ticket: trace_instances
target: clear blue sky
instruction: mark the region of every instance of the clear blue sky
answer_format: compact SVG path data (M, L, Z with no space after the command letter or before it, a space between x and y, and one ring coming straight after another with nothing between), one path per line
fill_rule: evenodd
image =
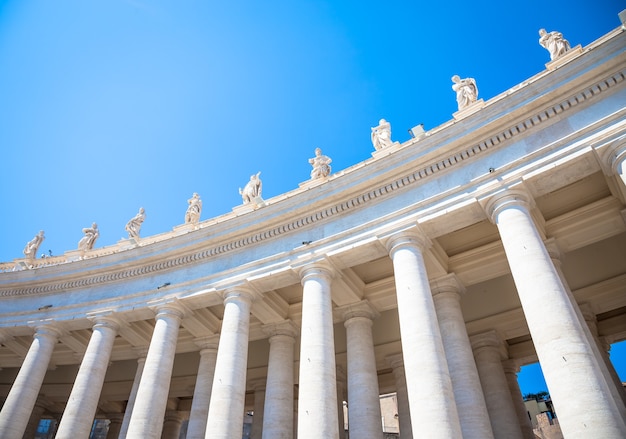
M261 171L264 199L290 191L309 178L309 160L317 146L333 159L333 173L371 157L370 129L382 117L391 122L394 140L407 141L408 129L422 122L427 130L448 121L457 109L450 78L455 74L477 78L479 97L487 100L543 70L550 56L538 43L538 29L560 30L572 45L586 45L619 26L618 12L626 7L626 2L613 0L554 2L430 1L223 1L64 0L0 1L0 262L22 257L23 246L41 229L47 237L39 251L59 255L76 248L84 228L97 221L101 234L96 247L111 245L127 236L123 226L143 206L147 215L140 234L147 236L166 232L183 222L188 198L197 191L203 199L202 219L223 215L242 202L238 191L253 173Z

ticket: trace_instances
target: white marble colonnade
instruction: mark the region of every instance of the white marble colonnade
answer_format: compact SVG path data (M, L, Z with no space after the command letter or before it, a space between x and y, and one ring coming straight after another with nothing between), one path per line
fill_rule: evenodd
M530 212L533 200L524 191L508 190L489 198L485 206L488 215L497 226L535 348L556 410L559 415L559 423L565 437L571 438L606 437L626 437L626 426L614 399L607 397L611 392L602 373L601 368L583 328L581 322L556 269L552 262ZM585 411L571 401L585 401Z
M400 433L402 439L413 439L412 427L410 413L407 389L405 372L402 353L390 355L385 358L385 359L393 371L396 389L398 409L398 417Z

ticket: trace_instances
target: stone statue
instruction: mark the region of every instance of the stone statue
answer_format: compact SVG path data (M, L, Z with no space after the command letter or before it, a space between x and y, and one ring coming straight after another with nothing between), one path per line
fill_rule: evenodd
M30 241L26 245L23 251L24 255L29 259L34 259L38 251L39 247L45 238L43 229Z
M561 56L570 49L570 44L563 36L560 32L554 31L548 33L545 29L540 29L539 32L540 37L539 44L547 50L549 51L551 61L554 60Z
M250 180L243 189L243 191L240 187L239 192L242 197L243 204L247 204L252 203L256 204L261 197L262 191L262 182L260 179L260 171L256 174L250 176Z
M456 92L457 98L458 109L459 111L464 109L473 103L477 101L478 91L476 83L474 79L470 78L461 79L458 75L455 75L451 78L453 83L452 89Z
M202 207L202 201L197 193L193 193L193 197L188 200L189 207L187 209L185 216L185 224L197 224L200 218Z
M143 207L141 207L137 215L127 222L125 229L128 233L130 238L139 238L140 228L145 219L145 211Z
M322 154L322 150L319 148L315 148L315 157L308 160L313 168L311 172L311 179L318 179L327 177L331 172L331 168L330 163L333 161L327 156Z
M91 228L83 228L82 230L85 236L79 241L78 246L78 250L84 251L93 249L95 242L99 236L99 231L96 223L93 223Z
M377 150L390 146L393 143L391 139L391 127L389 122L384 119L380 119L378 127L372 127L371 138L374 148Z

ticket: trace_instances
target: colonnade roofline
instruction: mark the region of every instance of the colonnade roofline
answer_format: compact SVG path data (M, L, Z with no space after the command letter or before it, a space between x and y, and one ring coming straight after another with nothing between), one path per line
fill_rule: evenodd
M522 186L534 200L583 178L590 178L604 168L605 154L598 154L592 145L606 145L611 136L620 135L626 125L626 110L620 102L625 93L626 66L622 60L625 32L616 30L555 70L543 72L486 102L480 111L427 132L427 136L374 152L373 157L318 183L311 183L267 201L264 207L240 210L193 225L176 226L172 232L141 239L138 244L127 241L85 253L69 252L64 256L42 260L41 264L54 264L28 270L26 259L0 265L0 295L17 319L54 314L63 308L66 316L91 307L89 302L46 308L48 299L56 301L65 294L80 293L86 297L94 297L107 308L114 301L122 312L158 297L176 297L189 303L192 308L220 304L219 292L238 282L252 282L259 291L265 292L299 282L296 268L325 256L339 271L389 255L379 238L403 228L418 226L429 240L487 221L481 201L508 187ZM593 242L621 232L623 225L609 232L622 208L615 198L607 197L595 203L603 203L603 209L576 210L576 223L607 224L586 241L576 235L588 232L567 222L564 215L546 218L542 228L568 249L575 249L578 241ZM436 242L425 256L435 278L454 270L467 286L484 280L485 268L475 270L464 258L468 251L450 252ZM487 249L485 257L493 259L494 240L472 248L474 256ZM41 297L41 309L26 309L28 297ZM559 167L559 180L550 176L555 166ZM582 111L594 105L594 111ZM548 91L538 95L537 89Z

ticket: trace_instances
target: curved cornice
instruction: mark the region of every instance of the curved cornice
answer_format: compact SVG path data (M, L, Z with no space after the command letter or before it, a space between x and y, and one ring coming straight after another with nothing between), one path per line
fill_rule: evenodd
M237 238L210 248L162 261L145 264L138 267L82 277L64 282L46 281L45 284L35 285L32 279L28 282L31 286L23 288L8 287L0 290L0 297L33 295L73 290L110 282L125 280L176 268L205 260L267 241L329 219L361 207L369 203L393 196L396 192L416 185L424 179L449 169L514 139L527 131L534 129L586 102L591 100L623 83L626 76L626 70L622 69L582 89L577 89L568 97L540 110L518 122L476 143L433 160L417 169L348 199L268 229L259 231L249 236ZM487 104L482 111L489 111ZM414 143L409 141L405 146L410 146Z

